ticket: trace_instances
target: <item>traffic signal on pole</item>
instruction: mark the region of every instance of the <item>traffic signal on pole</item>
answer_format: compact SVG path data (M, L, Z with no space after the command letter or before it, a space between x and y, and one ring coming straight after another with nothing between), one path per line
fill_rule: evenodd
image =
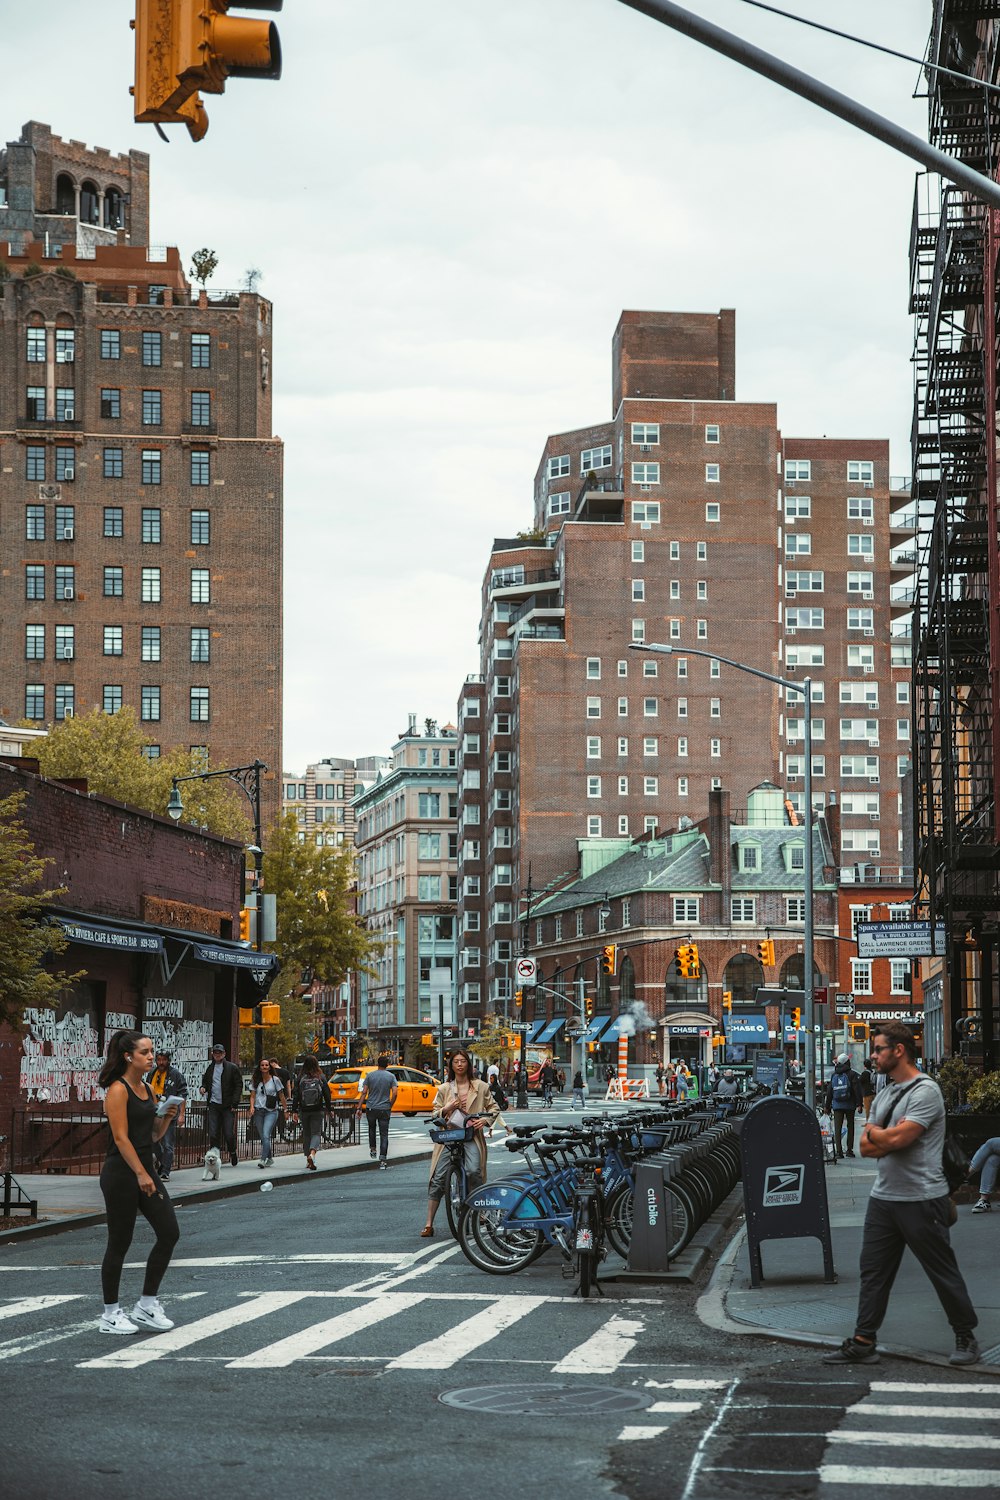
M589 1020L593 1017L594 1007L594 999L590 996L586 996L584 999L584 1013L587 1020Z
M262 1003L260 1008L261 1022L262 1026L275 1026L280 1023L281 1013L281 1009L280 1004L274 1003ZM316 1050L318 1051L318 1038Z
M796 1030L801 1027L801 1007L796 1006L791 1009L791 1026Z
M201 140L208 130L208 118L198 92L223 93L227 77L278 79L281 75L281 47L274 22L229 16L231 0L136 0L135 35L134 117L137 121L152 123L184 123L194 140ZM241 9L280 11L284 0L236 0Z
M520 1009L523 1005L523 991L518 989L515 993L515 1006Z
M733 996L731 991L724 991L723 994L722 1003L724 1011L732 1012L733 1006Z
M239 936L242 941L251 941L251 912L249 908L243 906L239 913Z
M775 953L774 942L768 938L758 943L758 957L762 966L767 967L773 967L775 962Z
M675 951L675 959L680 977L691 979L700 979L700 960L697 946L692 943L686 943L678 947Z
M601 956L600 965L602 974L609 976L614 976L616 971L616 945L610 944L604 946L601 951Z

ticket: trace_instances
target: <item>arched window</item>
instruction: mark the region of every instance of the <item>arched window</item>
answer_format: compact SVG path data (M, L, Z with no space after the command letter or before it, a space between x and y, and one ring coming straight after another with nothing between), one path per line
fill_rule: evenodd
M80 204L80 222L88 224L99 224L99 197L96 185L88 180L81 183Z
M104 226L115 229L124 228L124 206L122 194L117 188L112 187L106 190L104 206Z
M686 979L677 975L676 964L671 960L664 983L664 1013L669 1014L678 1010L689 1010L704 1011L708 1001L708 981L703 967L699 979Z
M759 960L751 955L743 953L733 957L726 966L723 981L723 990L731 993L735 1005L748 1005L753 1003L756 990L764 985L764 972Z
M804 955L800 953L791 956L785 960L780 970L779 981L780 987L787 989L804 989ZM814 960L814 987L822 987L826 982L821 971Z
M56 187L56 213L60 215L74 215L76 211L76 204L75 185L72 179L68 174L60 173L57 178Z

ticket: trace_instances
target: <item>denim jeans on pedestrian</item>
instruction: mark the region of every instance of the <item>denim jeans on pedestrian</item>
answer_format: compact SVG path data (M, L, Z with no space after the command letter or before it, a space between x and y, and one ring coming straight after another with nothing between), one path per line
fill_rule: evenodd
M572 1097L574 1106L578 1104L581 1108L585 1108L585 1097L583 1089L576 1089L574 1088L572 1092Z
M236 1154L236 1141L235 1110L220 1104L210 1102L207 1107L208 1126L210 1145L225 1152L231 1156Z
M366 1110L367 1116L370 1150L374 1154L376 1147L376 1130L379 1138L379 1155L382 1160L387 1159L390 1116L390 1110L376 1110L369 1108Z
M986 1196L994 1190L1000 1170L1000 1137L993 1137L984 1142L975 1153L970 1164L970 1174L981 1171L980 1186L980 1196Z
M154 1146L155 1157L159 1160L159 1170L161 1176L169 1176L172 1171L175 1149L175 1139L177 1122L175 1117L170 1123L167 1129Z
M874 1340L884 1319L892 1287L905 1249L910 1248L929 1278L952 1328L957 1332L972 1332L978 1321L949 1240L949 1199L947 1195L937 1199L900 1201L870 1198L865 1221L860 1263L860 1293L855 1333Z
M254 1119L257 1123L261 1142L261 1161L269 1160L272 1156L272 1140L278 1122L279 1112L278 1108L268 1109L255 1109Z

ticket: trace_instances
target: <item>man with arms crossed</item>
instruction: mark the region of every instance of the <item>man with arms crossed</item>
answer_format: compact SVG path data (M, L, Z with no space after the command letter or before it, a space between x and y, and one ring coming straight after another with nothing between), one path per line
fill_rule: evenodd
M887 1085L878 1090L860 1140L860 1155L879 1161L865 1221L860 1263L860 1291L855 1333L834 1352L823 1357L826 1363L878 1363L877 1334L886 1314L889 1298L905 1247L909 1247L927 1274L955 1333L955 1350L949 1360L952 1365L976 1364L981 1354L973 1332L978 1321L949 1240L951 1202L941 1164L945 1129L944 1101L939 1086L915 1067L916 1048L912 1031L900 1021L887 1021L874 1033L874 1064Z

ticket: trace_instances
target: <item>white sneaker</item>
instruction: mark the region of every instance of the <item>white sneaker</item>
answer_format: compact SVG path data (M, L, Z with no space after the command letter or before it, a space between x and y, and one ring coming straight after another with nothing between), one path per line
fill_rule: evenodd
M112 1315L103 1314L99 1320L98 1331L103 1334L122 1335L129 1335L139 1333L139 1327L123 1309L118 1308Z
M140 1327L147 1328L156 1331L168 1331L175 1326L173 1322L167 1318L160 1302L156 1300L152 1309L148 1310L137 1303L129 1315L132 1321Z

